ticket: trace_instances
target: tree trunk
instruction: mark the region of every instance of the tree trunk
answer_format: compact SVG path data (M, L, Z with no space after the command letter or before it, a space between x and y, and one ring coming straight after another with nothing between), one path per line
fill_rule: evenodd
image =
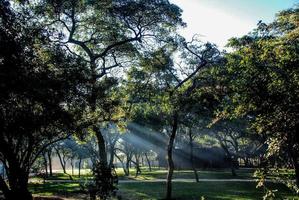
M100 129L95 126L93 128L94 132L95 130L98 145L99 161L94 168L93 173L94 171L96 187L98 196L102 199L107 199L115 189L114 183L116 183L117 179L112 173L112 168L108 164L107 154L106 149L105 141Z
M111 146L110 149L110 155L109 166L112 167L113 166L114 158L114 147Z
M145 155L146 159L149 169L150 173L152 171L151 164L147 154L146 152Z
M48 160L49 164L49 174L51 178L53 176L52 169L52 160L51 151L53 150L48 150L50 151L47 151Z
M295 174L296 184L299 188L299 165L298 160L297 162L295 162L294 166L295 170Z
M98 127L95 126L94 128L94 132L95 130L98 146L99 160L101 164L101 165L106 166L107 166L108 162L106 150L106 147L104 138L101 132Z
M140 155L137 156L137 154L135 154L135 160L137 161L133 162L135 161L131 161L135 164L136 170L135 177L137 177L140 173L141 175L140 163L140 159L139 161Z
M289 154L291 157L295 172L296 185L299 186L299 161L298 157L299 157L297 152L294 152L294 150L290 148L289 149Z
M74 168L73 157L70 161L72 173L72 177L74 174Z
M127 174L126 167L123 160L115 153L115 157L121 162L122 166L125 176L128 176L130 174Z
M8 199L10 192L10 191L6 183L1 175L0 176L0 190L2 191L5 198L6 199Z
M65 166L65 162L60 153L58 149L56 149L56 152L58 156L61 166L63 170L63 173L67 174Z
M230 160L231 164L231 168L232 176L237 176L236 172L235 161L233 158L230 158L231 162Z
M5 199L7 200L14 200L18 199L27 200L32 200L33 198L31 193L29 192L28 187L28 178L23 178L23 177L16 180L18 183L18 187L16 188L12 188L9 193L8 198Z
M222 147L226 154L228 159L231 170L232 176L237 176L235 168L235 161L233 157L227 147L222 143L220 139L218 139L220 142L221 147Z
M45 177L48 177L48 163L46 155L46 153L44 153L42 154L44 161L45 175Z
M175 113L173 118L172 131L170 135L167 149L167 153L168 169L167 179L166 186L166 199L169 200L171 199L172 189L172 178L174 169L173 154L172 156L173 151L173 147L176 134L178 125L178 115L179 114Z
M8 176L9 188L8 186L1 176L0 177L0 189L2 190L6 200L14 200L18 199L27 200L32 200L33 198L31 194L28 189L28 180L29 174L28 170L23 169L16 165L14 166L10 165Z
M189 139L190 155L190 162L192 169L194 173L196 182L199 182L199 179L197 171L195 166L193 152L193 140L191 128L189 128Z
M80 156L79 161L79 162L78 166L79 164L78 169L78 175L80 179L81 175L81 166L82 158Z
M130 161L127 157L127 159L124 171L125 171L126 176L129 176L130 174Z

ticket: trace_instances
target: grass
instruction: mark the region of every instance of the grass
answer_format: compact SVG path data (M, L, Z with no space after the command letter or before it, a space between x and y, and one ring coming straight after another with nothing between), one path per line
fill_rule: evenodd
M264 192L262 189L256 189L256 183L252 182L248 183L240 182L202 182L198 183L182 182L175 182L173 185L173 198L177 200L200 200L203 196L205 200L227 200L231 199L238 200L253 200L262 199ZM119 188L119 192L123 200L157 200L163 198L165 194L165 183L140 182L138 183L120 183ZM78 183L46 183L44 184L30 184L30 190L35 194L46 196L51 196L53 195L67 197L75 197L80 195ZM275 199L290 199L299 200L299 197L294 195L285 187L283 185L271 183L267 183L267 187L274 189L278 189Z
M202 197L206 200L226 200L230 199L243 200L252 200L261 199L266 192L261 189L256 189L256 182L228 182L213 181L211 182L203 182L197 183L193 182L173 182L173 197L178 200L200 200ZM119 187L119 192L121 195L123 200L154 200L163 199L165 192L165 182L136 182L124 183L120 182ZM72 197L72 198L80 196L81 197L76 199L83 199L88 197L80 194L80 188L78 183L30 183L30 190L35 194L45 196L53 196ZM198 173L200 179L252 179L253 177L254 169L239 169L237 171L238 177L232 177L230 170L199 170ZM155 169L151 172L145 168L142 169L142 174L135 178L135 169L131 169L131 176L125 177L122 169L118 168L117 171L120 179L154 180L155 179L165 179L167 173L167 169ZM299 200L299 197L294 195L284 186L280 184L267 182L266 185L271 189L278 189L275 199L290 199ZM189 170L176 170L174 173L174 178L193 179L194 177L193 171ZM51 179L68 180L69 176L62 173L55 173ZM82 178L91 178L90 171L85 170L82 174ZM73 175L74 180L79 179L78 175ZM288 170L287 174L290 173Z
M237 176L232 176L230 170L223 169L223 170L218 169L218 170L214 169L216 170L200 170L198 171L198 175L200 179L249 179L253 178L254 170L255 169L241 169L237 170ZM145 169L142 170L142 174L137 177L135 177L135 169L132 169L129 177L125 177L122 171L122 169L118 169L117 173L118 173L120 179L125 179L129 178L130 179L143 180L164 179L165 179L167 174L167 170L165 169L156 169L152 171ZM190 170L176 170L175 169L173 178L193 179L194 177L194 172Z
M67 196L73 193L78 193L80 192L80 188L78 183L30 183L29 186L30 191L35 194L40 195L47 196L58 195Z
M221 169L223 170L217 169L213 170L199 170L198 173L200 179L249 179L253 178L254 169L242 169L236 170L237 174L237 176L233 177L230 171L231 170ZM161 179L165 179L167 174L167 170L165 169L161 169L155 168L151 171L150 171L146 168L142 168L142 174L138 175L138 177L135 177L135 173L136 171L134 168L130 169L130 176L126 177L124 173L122 168L117 168L116 171L120 180L132 179L137 180L146 180ZM173 178L177 178L192 179L194 178L194 174L193 171L189 170L176 170L175 169ZM49 177L46 179L51 180L69 180L70 178L68 175L60 172L58 173L54 173L52 177ZM87 170L85 170L81 175L81 179L87 178L92 178L91 172ZM76 180L80 179L78 175L76 174L72 176L74 180ZM71 174L70 172L67 173Z
M187 183L177 182L173 184L173 195L174 199L182 200L184 199L193 200L199 200L203 197L208 200L226 200L230 199L245 200L250 200L263 199L264 191L260 189L256 189L256 183L252 182L248 183L240 182L211 182L191 183ZM123 199L146 200L154 200L163 198L165 194L165 183L128 183L126 184L121 184L120 189ZM270 183L269 182L268 187L278 189L277 196L276 194L277 199L299 199L299 198L291 194L291 193L287 188L282 185Z

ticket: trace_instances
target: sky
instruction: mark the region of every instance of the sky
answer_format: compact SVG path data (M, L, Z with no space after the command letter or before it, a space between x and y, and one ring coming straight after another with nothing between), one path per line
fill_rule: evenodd
M299 4L299 0L171 0L169 1L179 6L183 11L182 17L187 24L187 28L180 30L181 34L190 40L194 34L198 34L203 41L209 41L218 45L222 50L230 37L239 37L249 32L256 27L259 20L267 23L273 21L277 12L285 9L290 8L296 4Z

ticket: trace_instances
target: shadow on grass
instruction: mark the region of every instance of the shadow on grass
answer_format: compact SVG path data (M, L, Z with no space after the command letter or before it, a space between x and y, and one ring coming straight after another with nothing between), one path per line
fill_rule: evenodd
M207 200L227 200L231 199L242 200L250 200L263 199L264 191L260 189L256 189L256 183L230 182L210 182L192 183L184 182L186 183L178 182L173 183L173 198L177 200L199 200L203 197ZM120 187L121 194L125 200L133 199L136 200L154 200L163 199L165 192L165 183L128 183L126 184L121 184ZM279 189L276 195L277 199L299 199L299 198L294 195L284 186L279 184L269 183L268 187L275 189Z

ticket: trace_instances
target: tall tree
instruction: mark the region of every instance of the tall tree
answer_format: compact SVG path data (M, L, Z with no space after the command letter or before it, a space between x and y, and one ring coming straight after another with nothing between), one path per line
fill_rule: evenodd
M51 44L47 38L47 32L37 25L29 22L27 18L28 16L13 10L8 1L0 1L0 8L0 91L1 95L0 100L0 158L6 169L8 179L8 183L0 175L0 187L6 199L22 199L29 200L33 198L27 188L30 169L36 159L45 149L50 144L65 137L75 131L76 124L77 102L80 102L80 96L78 91L82 68L81 62L72 56L65 53L59 46Z
M275 157L286 153L292 161L296 179L298 192L299 178L299 139L298 135L299 121L298 111L299 107L298 103L299 95L299 80L298 82L299 70L298 66L299 60L299 33L298 29L299 9L297 7L280 12L273 23L267 24L260 22L257 28L252 33L241 38L235 38L231 39L229 45L235 50L227 55L227 69L229 82L230 102L231 108L229 112L237 116L242 116L249 115L251 118L251 127L261 134L267 140L268 148L267 158Z
M101 122L109 121L118 119L111 119L116 111L118 99L114 99L110 96L112 88L117 85L117 80L119 76L115 76L115 72L122 71L122 67L128 66L134 57L140 53L145 47L149 49L162 42L167 41L169 37L178 25L183 25L180 16L181 10L176 6L168 2L168 0L146 1L142 0L90 1L69 0L67 1L39 1L36 11L43 14L39 16L44 21L53 32L51 36L52 40L59 43L71 52L80 57L85 59L87 69L89 73L88 80L87 99L89 107L88 111L94 116L94 122L91 128L97 139L99 152L99 158L96 175L96 185L102 198L106 198L110 189L113 189L111 179L111 169L108 162L104 138L99 127Z
M206 67L211 65L218 60L219 52L211 43L203 44L195 41L188 43L183 40L179 40L177 44L183 51L182 55L186 63L185 68L180 70L180 67L175 67L171 57L176 50L176 46L166 46L151 54L142 60L141 66L131 70L129 76L128 90L132 90L132 94L128 100L135 103L132 110L135 115L135 119L147 121L149 124L154 122L156 127L168 135L167 154L168 167L167 182L166 199L171 199L172 187L172 178L174 169L173 154L174 143L179 125L188 113L199 112L199 110L205 110L205 105L203 104L194 109L193 104L197 101L194 95L197 89L201 87L198 74ZM148 91L145 94L144 90Z

